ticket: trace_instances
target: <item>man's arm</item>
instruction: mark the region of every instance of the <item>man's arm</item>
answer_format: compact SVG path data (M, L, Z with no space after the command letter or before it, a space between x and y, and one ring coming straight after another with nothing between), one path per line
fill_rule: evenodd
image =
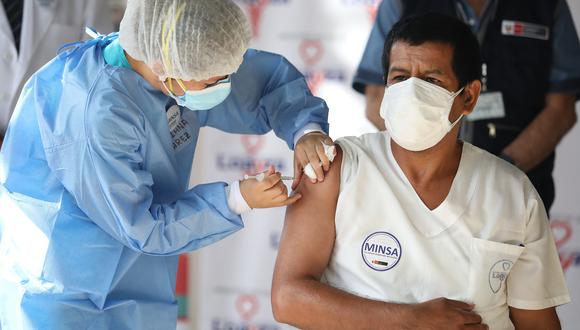
M366 116L369 121L380 131L387 130L384 122L380 115L380 108L383 97L385 90L385 86L381 85L366 85L365 91L366 105Z
M538 310L527 310L510 307L510 317L514 325L517 330L559 330L561 327L556 311L555 307Z
M486 329L485 325L480 324L481 318L471 311L473 305L441 298L415 305L397 304L365 299L345 292L320 282L321 277L330 260L335 240L335 228L334 219L339 191L342 151L337 147L338 153L324 181L314 185L304 178L297 189L303 196L300 201L288 207L272 284L272 301L274 316L277 321L305 329L415 329L421 326L431 329L448 329L453 328Z
M300 328L330 329L343 328L372 328L372 319L369 314L382 319L383 303L359 298L345 293L319 282L331 256L335 238L334 215L339 192L340 172L342 161L342 152L339 151L323 183L312 184L307 180L301 180L298 190L305 198L296 206L288 208L275 269L272 287L272 300L274 316L278 321L291 324Z
M512 158L515 162L517 166L525 172L532 170L554 151L560 141L569 130L573 127L577 120L577 116L575 110L575 95L572 93L549 93L546 97L546 106L540 113L524 130L514 141L504 149L503 153Z

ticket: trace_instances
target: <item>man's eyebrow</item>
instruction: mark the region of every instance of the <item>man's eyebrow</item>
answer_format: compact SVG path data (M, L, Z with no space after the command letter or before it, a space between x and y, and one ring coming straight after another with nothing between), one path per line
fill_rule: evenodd
M399 73L410 74L410 71L406 69L399 67L392 67L389 69L389 73L393 73L395 72ZM434 74L438 75L442 75L445 73L439 68L435 68L423 72L424 75Z
M410 73L410 71L400 67L392 67L389 69L389 73L395 72L406 73Z
M428 70L423 73L427 75L429 74L433 74L442 75L444 74L443 70L442 70L439 68L433 68L435 69Z

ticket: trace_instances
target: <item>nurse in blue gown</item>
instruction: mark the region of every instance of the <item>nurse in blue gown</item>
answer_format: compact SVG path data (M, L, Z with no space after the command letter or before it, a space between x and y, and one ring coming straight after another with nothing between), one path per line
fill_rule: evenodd
M177 306L174 294L178 255L211 244L242 228L241 214L251 209L288 205L301 196L290 196L278 173L271 168L262 181L252 179L228 184L219 182L187 188L200 127L209 126L231 133L263 134L272 130L295 151L295 175L298 180L303 167L311 162L321 181L329 165L321 144L333 142L328 138L327 107L322 100L312 96L302 75L282 56L247 48L250 28L242 11L231 0L154 0L144 1L130 0L119 33L71 45L35 74L24 87L0 153L0 329L171 329L176 327Z

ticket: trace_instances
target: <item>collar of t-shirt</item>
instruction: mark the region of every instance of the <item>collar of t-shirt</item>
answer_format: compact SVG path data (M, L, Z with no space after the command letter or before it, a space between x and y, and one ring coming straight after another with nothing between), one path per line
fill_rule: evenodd
M465 143L463 145L461 158L458 170L453 181L449 192L444 201L435 209L429 210L418 195L393 156L390 141L387 141L387 152L388 162L399 177L406 187L406 193L411 196L412 205L408 205L407 212L412 215L410 218L414 225L420 232L427 237L433 237L441 233L456 223L465 212L474 196L476 189L477 191L479 172L474 164L471 146Z

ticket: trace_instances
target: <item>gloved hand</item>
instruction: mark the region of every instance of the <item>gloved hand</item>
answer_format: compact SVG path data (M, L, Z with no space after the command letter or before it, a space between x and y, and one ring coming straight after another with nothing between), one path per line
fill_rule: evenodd
M288 189L281 179L281 173L275 171L274 166L270 166L261 181L254 179L247 179L240 181L240 191L247 204L253 209L256 208L267 208L291 205L303 196L298 193L288 197Z
M298 185L302 177L304 168L310 163L316 175L316 179L311 179L312 183L320 182L324 180L324 172L328 171L330 167L330 161L325 152L323 144L333 146L334 144L331 138L321 132L311 132L301 137L296 144L294 154L294 180L292 184L293 191Z

